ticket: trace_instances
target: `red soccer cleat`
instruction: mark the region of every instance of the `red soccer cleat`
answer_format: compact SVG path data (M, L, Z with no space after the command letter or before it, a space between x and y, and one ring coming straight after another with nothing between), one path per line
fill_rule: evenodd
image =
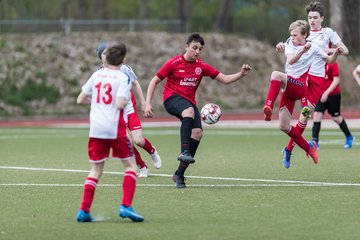
M264 106L263 110L264 116L264 120L267 121L271 121L272 112L272 108L269 106Z
M307 157L309 157L310 156L313 160L314 164L317 164L318 163L318 159L317 146L315 141L313 140L309 142L310 148L308 154L307 152Z

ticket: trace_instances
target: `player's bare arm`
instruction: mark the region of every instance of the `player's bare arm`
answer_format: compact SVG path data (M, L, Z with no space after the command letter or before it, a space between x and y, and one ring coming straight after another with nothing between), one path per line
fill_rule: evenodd
M352 73L353 73L353 76L356 81L360 87L360 72L356 69L358 68L355 68Z
M77 100L77 104L90 104L91 102L91 97L82 92L81 92L78 97Z
M331 55L326 57L324 60L328 63L332 63L337 59L338 55L342 54L344 50L343 51L342 47L337 47L334 53L334 54Z
M115 103L117 108L121 109L125 109L124 108L128 102L128 100L123 97L117 97L116 99L116 103Z
M226 75L222 73L219 73L217 77L214 79L220 82L225 84L229 84L239 80L247 75L251 70L252 69L250 65L246 64L243 64L243 65L240 72L234 74Z
M134 80L132 83L132 84L135 89L136 94L139 100L140 100L141 108L143 115L145 112L145 100L141 86L139 82L137 81L139 80Z
M144 116L150 118L154 116L153 109L151 103L151 102L153 98L154 93L157 86L161 81L162 80L157 77L158 76L154 76L152 80L150 82L147 90L147 94L145 103L145 107Z
M311 44L310 43L306 43L308 44L305 44L303 48L295 54L288 54L286 55L287 63L291 65L298 61L302 55L306 52L311 48Z
M336 44L336 48L332 48L324 49L324 50L326 53L331 54L335 53L336 49L340 47L343 49L343 53L342 51L341 55L347 55L349 54L349 50L348 49L342 41L340 41L340 42Z

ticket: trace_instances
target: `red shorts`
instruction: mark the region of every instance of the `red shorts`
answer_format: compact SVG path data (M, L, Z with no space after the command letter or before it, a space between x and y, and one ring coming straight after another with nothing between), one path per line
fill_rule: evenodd
M128 122L127 124L130 131L132 131L142 129L140 120L138 116L137 112L135 112L128 115Z
M322 88L324 81L325 81L323 77L308 75L308 89L305 97L301 99L301 103L303 107L306 106L308 106L310 103L315 109L315 107L321 96L323 92L323 88Z
M132 91L131 92L131 101L133 108L133 112L129 114L128 115L128 120L127 125L130 131L132 131L142 129L140 120L138 115L136 111L136 100L134 95Z
M88 153L90 162L101 162L105 161L109 157L110 149L112 149L112 155L113 159L127 160L131 158L134 154L132 148L133 150L132 144L128 137L126 136L121 138L113 139L109 139L89 138L88 145Z
M303 77L302 75L299 79L295 79L293 78L288 76L287 79L287 83L285 91L282 94L280 99L279 110L286 108L289 112L292 115L294 108L295 102L300 99L304 97L305 97L307 91L306 76L305 74Z

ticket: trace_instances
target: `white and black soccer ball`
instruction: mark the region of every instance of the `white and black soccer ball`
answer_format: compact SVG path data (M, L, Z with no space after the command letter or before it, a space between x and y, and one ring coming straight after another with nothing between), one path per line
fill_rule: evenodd
M211 103L206 103L201 109L200 115L201 115L202 120L206 123L211 125L216 123L219 121L222 114L221 109L217 104Z

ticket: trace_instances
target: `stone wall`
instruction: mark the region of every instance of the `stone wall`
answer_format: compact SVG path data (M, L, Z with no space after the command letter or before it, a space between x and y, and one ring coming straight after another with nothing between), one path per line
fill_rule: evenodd
M80 107L75 104L77 95L88 78L98 67L100 63L95 51L97 43L101 41L122 41L128 46L127 63L134 68L145 94L148 83L165 61L175 55L183 53L186 39L188 34L177 34L161 32L153 33L90 33L73 33L67 36L60 34L42 34L24 35L20 34L6 35L0 35L0 116L86 114L89 108ZM211 33L204 33L205 47L201 58L225 74L234 73L240 69L243 63L248 63L253 67L253 71L245 78L231 85L226 86L205 77L198 91L198 102L201 106L204 102L212 101L221 105L224 110L244 111L261 108L265 99L270 77L272 70L283 71L284 61L284 56L275 52L274 47L259 41L235 35L227 35ZM358 63L340 56L341 77L343 93L343 105L348 106L356 105L360 99L359 89L352 77L351 72ZM153 104L156 111L163 112L161 92L162 87L157 89Z

